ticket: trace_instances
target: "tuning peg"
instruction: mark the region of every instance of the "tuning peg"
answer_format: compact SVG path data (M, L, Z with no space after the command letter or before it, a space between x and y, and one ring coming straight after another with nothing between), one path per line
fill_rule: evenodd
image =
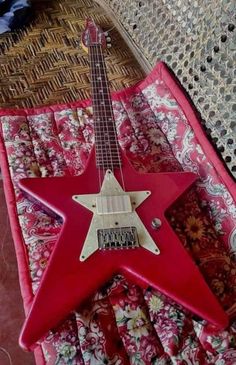
M106 41L109 42L111 41L111 37L106 37Z
M107 48L111 48L112 46L112 44L111 43L107 43Z
M104 32L105 37L109 36L108 35L108 32L106 32L108 31Z

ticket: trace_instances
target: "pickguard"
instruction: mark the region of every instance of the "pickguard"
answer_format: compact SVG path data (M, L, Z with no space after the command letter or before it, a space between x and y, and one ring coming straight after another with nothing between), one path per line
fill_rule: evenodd
M150 191L136 191L128 192L124 191L111 170L107 170L99 193L97 194L72 195L73 200L90 210L94 214L80 255L80 261L84 261L99 248L97 234L98 230L127 227L135 227L137 231L139 245L156 255L157 255L161 252L143 224L136 211L136 208L145 200L150 197L151 193Z

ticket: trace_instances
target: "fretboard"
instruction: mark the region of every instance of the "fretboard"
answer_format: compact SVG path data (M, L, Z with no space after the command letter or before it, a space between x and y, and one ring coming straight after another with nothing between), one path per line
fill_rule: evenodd
M96 162L97 167L104 169L113 169L120 166L120 157L117 137L114 117L111 98L109 89L105 63L101 45L95 44L89 47L89 55L92 90L92 100L94 123Z

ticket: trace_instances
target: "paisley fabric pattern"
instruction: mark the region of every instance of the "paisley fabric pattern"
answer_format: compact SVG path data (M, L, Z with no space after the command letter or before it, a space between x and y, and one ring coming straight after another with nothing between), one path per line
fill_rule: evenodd
M236 294L236 266L234 258L236 251L235 237L236 207L231 195L202 146L178 103L161 77L160 68L157 66L152 79L129 90L114 94L113 103L115 117L120 144L136 170L149 172L176 171L193 171L199 175L199 180L195 188L168 210L167 215L174 229L197 264L217 297L232 318L230 327L224 331L219 332L209 324L193 316L182 308L151 288L144 290L128 282L123 277L117 276L90 300L84 308L77 309L61 326L49 333L40 345L43 353L43 364L119 365L128 364L137 365L200 364L232 365L236 363L236 324L233 320L236 310L235 304ZM31 176L54 176L77 175L82 173L94 142L92 109L88 101L66 106L61 106L28 111L1 111L0 121L2 141L5 149L11 178L13 185L17 212L27 254L32 291L34 294L40 282L61 228L61 220L46 213L39 205L28 200L17 187L20 178Z

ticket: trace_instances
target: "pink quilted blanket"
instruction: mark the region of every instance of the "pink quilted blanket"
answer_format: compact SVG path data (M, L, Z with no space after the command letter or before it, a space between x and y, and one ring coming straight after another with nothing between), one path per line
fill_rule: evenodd
M151 288L144 291L128 282L122 277L116 277L96 294L83 310L76 310L55 330L50 332L34 352L37 365L49 364L114 365L130 364L135 365L166 364L205 364L228 365L236 363L236 323L233 319L236 313L236 266L234 258L236 250L236 187L202 131L200 124L192 107L176 81L163 63L159 63L146 79L133 87L113 94L113 105L120 144L137 170L153 172L186 170L196 172L200 178L195 188L168 212L169 220L185 246L199 266L208 283L231 318L231 325L227 330L220 332L207 323L191 315ZM62 176L66 174L76 175L82 173L93 144L93 117L90 101L79 101L72 104L25 110L0 110L1 166L3 173L5 190L18 263L21 288L26 314L30 306L61 228L61 222L50 216L36 204L27 200L18 187L19 179L29 176Z

